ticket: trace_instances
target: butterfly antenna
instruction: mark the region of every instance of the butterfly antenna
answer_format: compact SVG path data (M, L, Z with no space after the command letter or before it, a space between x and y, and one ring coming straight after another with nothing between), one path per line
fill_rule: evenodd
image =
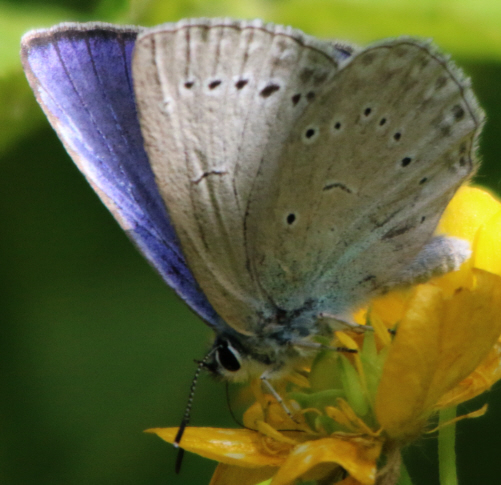
M243 428L247 429L251 429L244 425L235 415L231 406L231 402L229 390L229 383L230 382L226 381L226 387L225 385L226 393L226 399L229 412L232 418L235 422L238 425Z
M188 400L183 417L173 444L175 448L178 448L178 454L176 459L175 470L176 474L180 472L184 454L184 449L180 448L180 443L185 430L190 420L193 401L198 379L202 370L210 358L219 347L215 347L199 362L191 384Z

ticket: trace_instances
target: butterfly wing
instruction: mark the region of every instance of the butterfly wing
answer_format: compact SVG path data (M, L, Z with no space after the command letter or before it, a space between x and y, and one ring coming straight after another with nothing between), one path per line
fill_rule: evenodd
M291 125L313 101L320 86L334 78L340 64L349 54L349 48L338 48L335 44L317 41L291 29L254 22L238 22L217 19L186 21L162 26L146 32L138 39L133 62L133 76L145 144L161 193L168 207L189 264L211 303L225 321L242 333L258 332L263 320L276 311L272 298L251 271L248 255L249 229L246 225L251 198L257 193L254 186L263 165L276 163L288 138Z
M272 164L265 164L256 178L246 221L249 236L246 243L253 274L277 306L291 312L306 307L313 297L318 311L345 312L398 278L432 236L442 212L458 187L472 174L476 167L474 152L483 117L467 81L455 67L428 45L409 39L400 39L372 46L354 55L338 73L324 85L315 100L295 122L278 160Z
M62 24L51 29L31 32L24 36L22 43L22 60L28 80L49 120L77 165L102 200L141 251L171 287L210 325L217 326L221 321L200 289L187 266L171 222L159 193L145 152L137 115L131 77L131 58L139 29L134 27L120 27L99 23L83 24Z
M462 74L428 46L405 38L366 48L348 60L331 44L319 42L290 29L256 23L196 20L167 25L145 33L138 42L133 69L141 123L153 169L191 267L213 306L230 325L243 333L255 333L282 310L292 315L303 310L344 312L396 278L410 264L431 237L440 215L457 188L473 172L475 141L482 123L482 114Z

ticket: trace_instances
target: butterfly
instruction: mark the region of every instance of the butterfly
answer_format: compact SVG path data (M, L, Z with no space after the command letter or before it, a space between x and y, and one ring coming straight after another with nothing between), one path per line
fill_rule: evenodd
M463 73L428 43L408 38L383 41L360 49L339 42L319 40L291 28L261 22L224 19L192 19L148 29L99 23L68 23L27 33L22 39L22 59L27 78L43 110L79 169L138 248L173 290L215 331L215 341L203 364L215 374L234 380L245 380L253 376L278 377L319 348L318 337L331 337L336 330L356 327L350 313L370 299L394 287L409 285L458 268L470 254L467 242L434 234L440 215L459 186L473 174L478 164L474 155L484 116Z

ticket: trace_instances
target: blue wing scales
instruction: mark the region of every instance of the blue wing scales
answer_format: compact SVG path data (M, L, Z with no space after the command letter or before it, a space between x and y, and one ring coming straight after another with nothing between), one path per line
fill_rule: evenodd
M85 24L62 24L51 29L31 32L24 36L22 43L22 60L28 80L49 120L77 165L105 204L151 264L156 268L166 282L212 327L220 326L222 322L202 292L187 266L172 224L159 193L143 145L143 141L137 116L131 74L132 51L140 28L115 26L99 23Z

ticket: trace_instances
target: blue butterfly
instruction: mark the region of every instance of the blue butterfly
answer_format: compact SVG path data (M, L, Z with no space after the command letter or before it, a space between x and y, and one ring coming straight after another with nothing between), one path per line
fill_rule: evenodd
M319 348L315 336L332 336L334 330L357 328L350 318L350 310L392 287L408 284L455 269L470 255L467 243L451 238L432 236L440 216L456 189L476 168L474 153L483 115L463 75L429 45L408 39L390 40L359 51L340 43L317 40L292 29L259 22L201 19L147 29L98 23L66 24L26 34L22 42L22 63L36 97L75 163L128 235L171 288L216 332L215 342L203 364L214 373L237 380L253 376L278 377Z

